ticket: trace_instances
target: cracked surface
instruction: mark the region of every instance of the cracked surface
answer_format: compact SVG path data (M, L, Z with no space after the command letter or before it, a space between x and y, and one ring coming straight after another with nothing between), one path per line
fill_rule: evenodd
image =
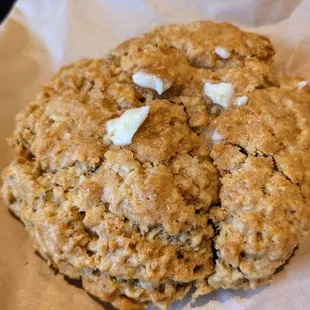
M276 269L288 259L309 227L310 172L307 166L310 159L309 143L310 95L308 87L298 90L298 79L278 78L272 67L273 48L267 38L242 31L231 25L202 21L183 26L170 25L158 28L138 38L129 40L113 50L107 60L82 60L61 69L52 80L46 83L35 100L19 113L15 132L10 141L16 152L16 158L4 172L2 193L11 211L23 221L41 255L54 267L71 278L81 278L85 290L121 309L142 309L150 302L162 308L183 297L192 287L196 288L194 298L218 288L252 288L270 281ZM149 116L133 137L132 144L125 147L114 146L104 138L106 121L118 117L127 109L150 105ZM248 96L248 103L240 107L230 106L226 111L215 105L203 92L204 82L217 83L233 83L234 91L231 103L239 96ZM160 96L152 90L139 87L132 82L132 75L141 70L171 81L172 86ZM219 45L231 51L230 59L221 59L213 50ZM215 129L220 138L215 145L210 137Z
M305 163L310 159L309 148L309 136L310 117L308 104L310 99L309 92L301 92L290 89L285 84L277 88L269 88L257 90L250 94L249 105L228 111L217 119L218 124L218 132L222 134L223 140L213 147L212 154L216 166L222 174L220 194L221 208L218 212L220 217L217 222L219 234L215 239L215 246L218 252L218 257L215 274L209 278L209 283L214 287L255 287L260 284L262 280L267 281L279 265L283 264L290 256L297 245L300 237L308 228L310 212L309 201L309 173Z

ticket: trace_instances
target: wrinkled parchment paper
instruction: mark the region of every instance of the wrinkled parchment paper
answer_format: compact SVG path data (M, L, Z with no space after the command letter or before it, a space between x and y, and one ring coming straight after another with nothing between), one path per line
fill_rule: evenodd
M30 0L20 0L0 28L0 171L9 163L13 153L8 149L5 139L14 129L14 116L36 93L40 84L49 78L60 66L84 57L101 57L123 40L141 34L160 24L173 23L184 23L201 19L212 19L218 21L229 21L247 29L269 36L272 40L277 51L276 65L283 73L300 75L310 81L310 0L224 0L218 1L204 0ZM7 310L103 310L102 306L94 301L82 290L67 284L61 275L56 276L39 257L35 255L23 226L10 216L5 207L1 201L0 213L0 309ZM308 236L283 271L276 275L275 280L272 284L253 291L226 291L220 290L190 303L189 298L175 304L171 309L230 309L302 310L310 308L310 236Z

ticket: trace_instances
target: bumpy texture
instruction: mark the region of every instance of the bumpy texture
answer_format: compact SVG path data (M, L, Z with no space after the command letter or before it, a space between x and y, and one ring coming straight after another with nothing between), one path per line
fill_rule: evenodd
M183 297L192 287L196 288L194 298L218 288L252 288L269 282L277 268L288 259L309 227L310 213L310 170L307 166L310 161L310 94L307 87L297 88L298 79L279 78L273 71L272 62L274 51L267 38L244 32L229 24L204 21L183 26L170 25L158 28L147 34L124 43L111 52L107 60L83 60L61 69L54 78L43 86L40 93L17 118L17 127L10 141L16 152L16 158L4 172L3 196L12 212L21 219L33 238L37 249L48 262L69 277L82 279L85 290L120 309L143 309L149 301L162 308ZM106 121L120 116L126 109L150 105L150 112L146 120L136 133L130 145L119 147L106 140ZM216 105L203 92L204 82L215 83L224 82L233 84L234 93L228 110ZM160 96L153 90L134 85L132 75L141 70L171 82L172 86ZM223 59L214 52L219 45L230 51L229 59ZM250 99L244 106L236 107L231 104L239 96L246 96ZM218 138L215 144L210 137L215 130Z

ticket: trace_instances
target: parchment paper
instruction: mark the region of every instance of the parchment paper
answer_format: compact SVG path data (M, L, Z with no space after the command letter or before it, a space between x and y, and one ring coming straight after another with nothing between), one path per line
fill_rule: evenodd
M184 23L201 19L212 19L218 21L229 21L237 24L244 28L269 36L277 49L276 64L284 73L302 75L305 79L310 80L310 1L294 0L227 0L223 1L175 0L20 0L4 23L0 27L0 170L9 163L13 153L8 149L5 139L14 129L14 116L36 93L40 84L50 77L60 66L84 57L102 57L113 47L127 38L141 34L160 24L171 23ZM55 275L40 258L35 255L23 226L10 216L5 207L1 201L0 214L0 310L79 310L86 309L99 310L103 308L89 297L84 291L66 283L60 275ZM273 310L310 309L310 237L306 237L296 254L285 267L283 271L276 275L273 284L254 291L218 291L192 302L188 298L175 304L171 309L262 309Z

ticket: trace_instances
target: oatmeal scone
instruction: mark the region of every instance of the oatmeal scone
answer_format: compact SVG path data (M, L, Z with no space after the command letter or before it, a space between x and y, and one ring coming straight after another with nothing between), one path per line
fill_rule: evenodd
M309 227L310 169L306 166L310 159L310 93L305 81L278 77L272 66L274 51L269 39L242 31L230 24L201 21L183 26L173 25L160 27L149 33L125 42L112 51L107 59L82 60L63 68L43 86L38 96L17 117L17 127L9 143L15 148L16 158L4 172L2 194L12 212L22 221L34 240L34 245L48 263L67 276L80 279L88 292L120 309L142 309L150 302L164 310L175 300L183 298L192 287L196 289L193 298L219 288L252 288L270 282L276 269L288 259Z

